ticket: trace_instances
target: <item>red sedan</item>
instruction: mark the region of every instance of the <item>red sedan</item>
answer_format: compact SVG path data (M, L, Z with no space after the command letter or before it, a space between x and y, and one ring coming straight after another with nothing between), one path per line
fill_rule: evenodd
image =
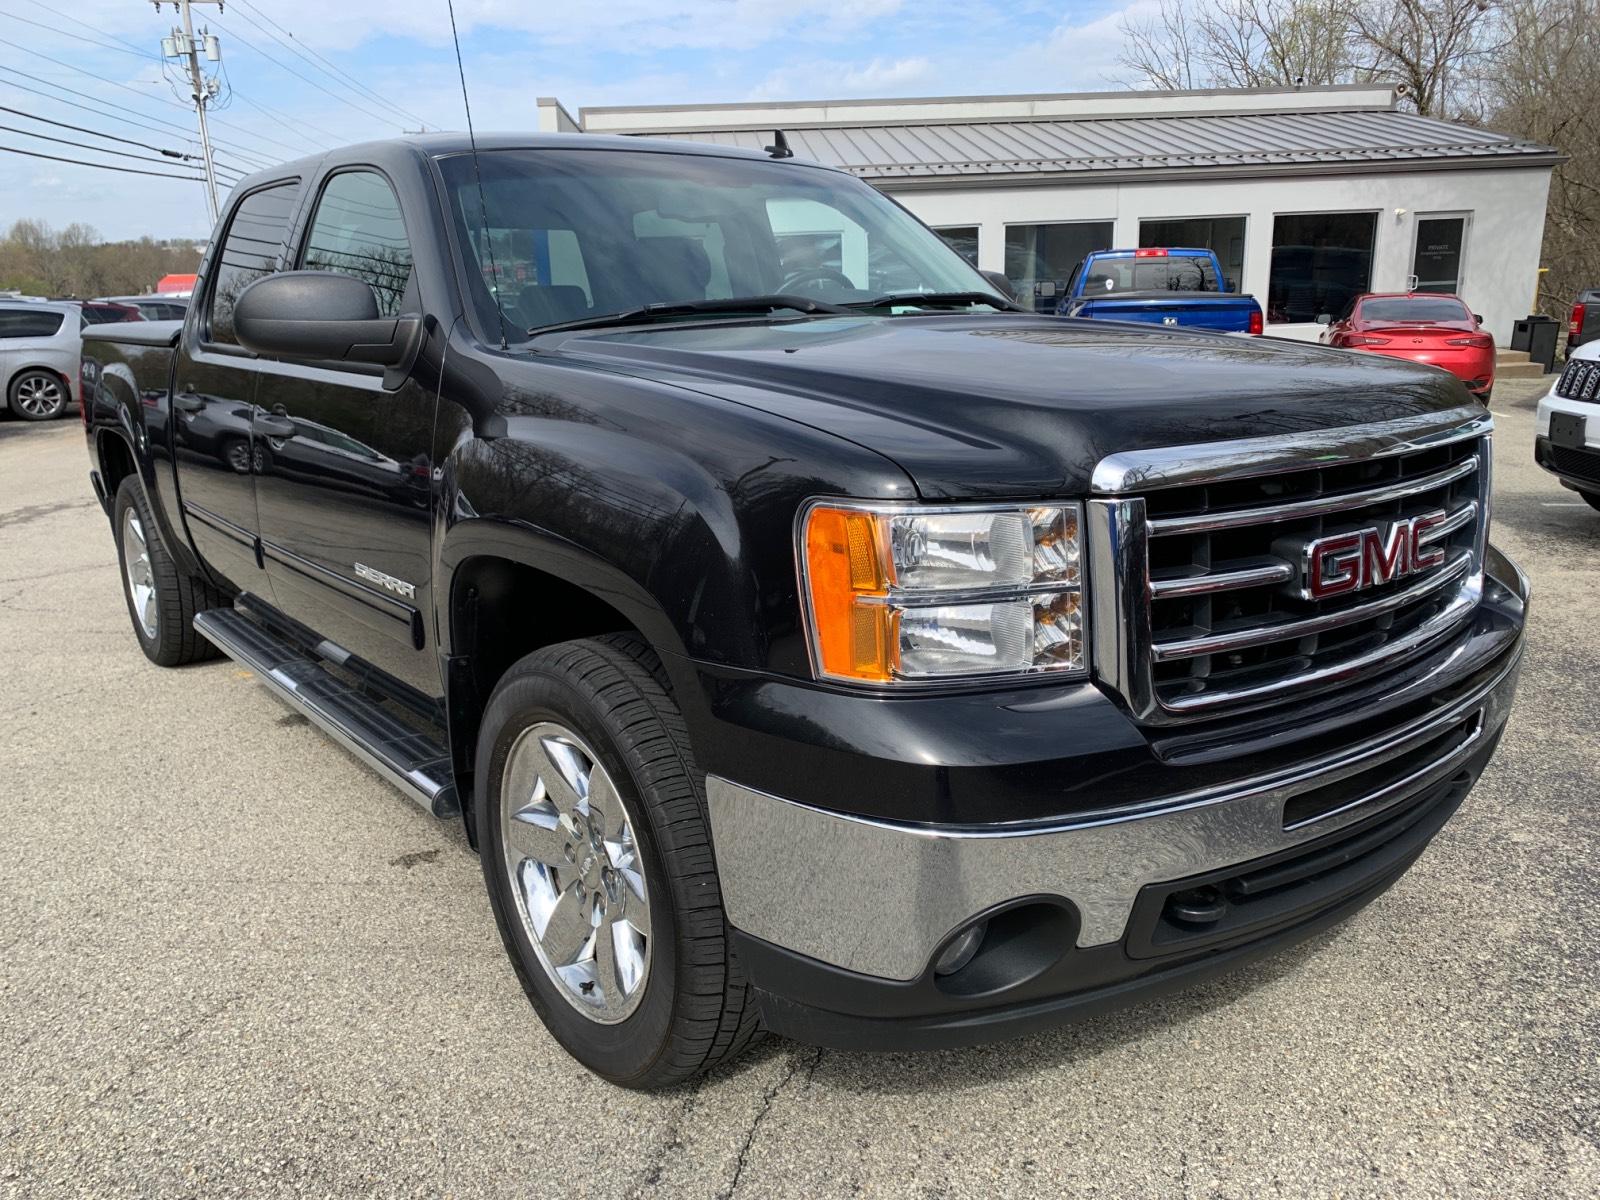
M1475 396L1487 403L1493 386L1496 354L1493 336L1481 330L1481 322L1459 298L1447 294L1361 294L1342 317L1330 324L1320 339L1327 345L1371 352L1437 366L1457 376Z

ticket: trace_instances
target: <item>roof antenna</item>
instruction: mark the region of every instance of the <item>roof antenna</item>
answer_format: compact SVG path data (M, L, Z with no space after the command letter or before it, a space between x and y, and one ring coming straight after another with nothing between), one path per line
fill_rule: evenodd
M775 159L785 159L794 157L793 152L789 145L784 131L778 129L773 131L774 144L762 148L771 157Z
M453 39L463 97L480 206L483 236L494 282L491 289L499 320L500 334L500 350L508 350L505 315L499 299L500 277L493 253L493 238L489 231L487 209L478 152L473 125L452 0L447 0Z

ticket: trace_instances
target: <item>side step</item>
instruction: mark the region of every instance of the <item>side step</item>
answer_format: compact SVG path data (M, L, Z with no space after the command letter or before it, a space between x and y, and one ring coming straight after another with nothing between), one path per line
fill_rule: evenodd
M453 781L449 750L400 720L362 692L345 683L297 647L234 609L213 609L195 615L193 627L228 656L256 674L275 693L436 817L459 816L460 808Z

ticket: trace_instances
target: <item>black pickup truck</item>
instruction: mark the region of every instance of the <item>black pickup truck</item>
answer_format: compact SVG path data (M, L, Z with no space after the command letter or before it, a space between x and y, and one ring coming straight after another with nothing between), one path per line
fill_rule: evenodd
M352 147L250 176L227 204L185 322L100 326L86 333L82 378L93 485L112 523L138 643L161 666L228 654L438 818L461 817L482 861L489 903L532 1005L564 1047L605 1078L635 1087L669 1085L736 1053L762 1029L841 1048L958 1045L1039 1028L1197 980L1312 934L1370 902L1404 872L1460 804L1494 751L1515 691L1528 584L1489 542L1491 418L1450 377L1396 361L1294 344L1026 315L907 212L846 173L729 148L564 135L467 139L434 135Z

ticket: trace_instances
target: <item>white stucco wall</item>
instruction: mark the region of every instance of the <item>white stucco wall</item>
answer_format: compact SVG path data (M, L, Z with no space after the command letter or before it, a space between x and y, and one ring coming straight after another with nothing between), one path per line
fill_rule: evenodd
M979 258L982 269L999 271L1005 268L1005 227L1009 224L1107 219L1115 223L1115 246L1137 246L1141 219L1242 215L1247 217L1243 289L1264 300L1267 292L1275 214L1343 211L1378 212L1372 283L1373 291L1404 291L1412 268L1416 221L1419 216L1466 213L1469 217L1464 242L1460 293L1502 345L1509 343L1513 321L1528 314L1534 290L1550 175L1548 167L1420 171L1384 174L1285 176L1222 180L927 190L885 188L928 224L938 226L978 225L980 232ZM1316 325L1269 325L1270 334L1314 339L1320 331Z

